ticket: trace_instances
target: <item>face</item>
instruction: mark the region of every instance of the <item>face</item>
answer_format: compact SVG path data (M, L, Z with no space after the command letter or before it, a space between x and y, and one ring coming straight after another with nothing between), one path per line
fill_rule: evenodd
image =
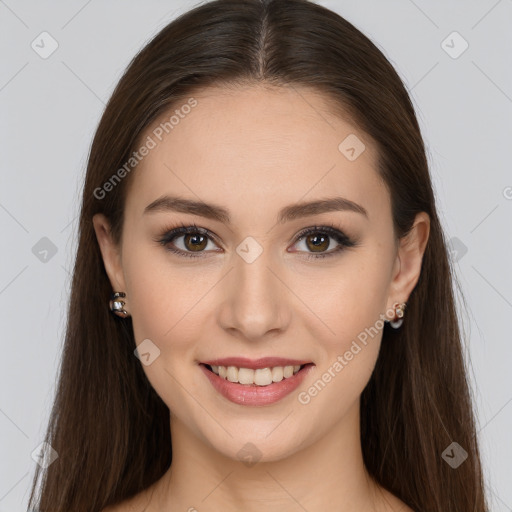
M371 374L379 352L384 321L396 301L406 301L418 275L421 256L414 250L403 254L401 273L399 247L394 237L389 193L376 172L377 152L370 138L347 120L334 116L325 98L311 90L294 88L271 89L253 86L230 91L210 88L194 95L194 108L172 107L181 113L167 135L160 126L173 112L159 118L140 140L156 142L133 172L127 196L121 246L113 247L104 219L95 217L95 227L113 289L126 291L126 308L132 316L135 340L145 354L143 368L151 384L170 409L171 417L195 437L218 454L237 459L243 449L256 450L262 460L278 460L309 446L348 421ZM342 197L325 209L300 205ZM175 202L173 198L212 205L206 209Z

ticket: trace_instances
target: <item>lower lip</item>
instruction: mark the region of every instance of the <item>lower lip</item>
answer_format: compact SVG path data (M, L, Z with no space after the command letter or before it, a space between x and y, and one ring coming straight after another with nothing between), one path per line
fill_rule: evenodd
M201 369L215 389L226 398L232 402L241 405L261 406L265 405L269 405L277 402L295 390L302 382L314 364L309 364L304 367L295 374L278 382L265 386L247 385L231 382L223 378L211 371L204 365L200 364Z

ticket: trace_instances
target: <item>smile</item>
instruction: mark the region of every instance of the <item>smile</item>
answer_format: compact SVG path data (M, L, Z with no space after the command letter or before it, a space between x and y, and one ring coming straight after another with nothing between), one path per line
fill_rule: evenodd
M209 369L221 377L231 382L247 385L267 386L275 382L279 382L286 378L288 378L300 371L301 365L278 366L271 368L254 369L246 368L238 368L234 366L227 366L208 365Z
M279 401L298 387L314 364L292 361L300 364L289 364L279 365L274 363L281 362L274 358L267 358L253 362L247 360L243 362L239 359L239 366L234 364L235 359L228 360L231 364L200 363L200 367L212 385L219 393L232 402L242 405L268 405ZM269 365L263 367L264 363Z

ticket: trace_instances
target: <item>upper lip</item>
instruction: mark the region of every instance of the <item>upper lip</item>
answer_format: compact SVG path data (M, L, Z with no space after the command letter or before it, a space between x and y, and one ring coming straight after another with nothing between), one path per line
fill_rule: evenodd
M223 358L212 360L202 361L202 364L220 366L234 366L240 368L256 369L277 367L282 366L290 366L309 364L312 361L304 360L300 360L277 357L265 357L253 360L251 359L240 357L231 357L227 358Z

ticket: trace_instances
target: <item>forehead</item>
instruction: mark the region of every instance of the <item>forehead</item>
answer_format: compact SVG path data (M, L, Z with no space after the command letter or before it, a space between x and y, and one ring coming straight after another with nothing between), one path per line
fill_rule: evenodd
M130 189L127 204L141 212L152 201L165 194L221 203L232 209L248 215L274 210L284 204L340 195L365 206L371 214L372 205L386 207L388 203L385 190L377 172L377 152L373 141L348 119L334 114L334 105L323 95L309 88L248 86L236 88L210 88L202 90L176 104L148 127L139 141L152 147L136 167Z

